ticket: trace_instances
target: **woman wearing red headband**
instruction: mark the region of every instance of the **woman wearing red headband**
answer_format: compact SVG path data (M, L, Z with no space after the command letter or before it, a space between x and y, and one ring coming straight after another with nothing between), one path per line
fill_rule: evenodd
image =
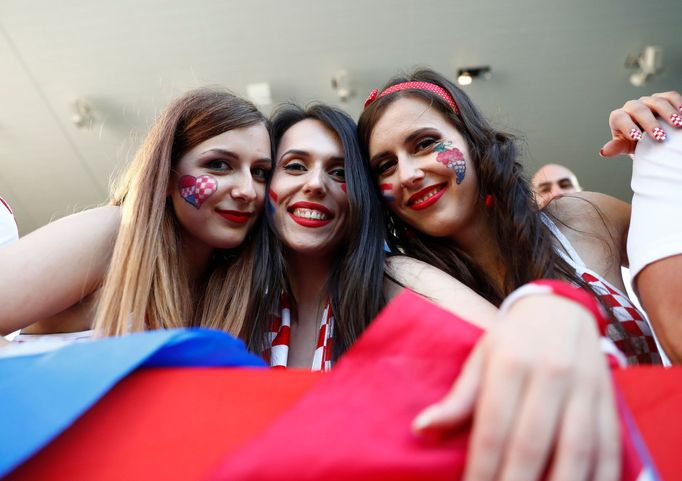
M408 77L395 77L382 90L371 93L359 122L359 133L364 152L386 201L388 243L393 250L429 263L456 277L497 306L516 289L536 279L566 279L596 295L611 310L606 330L631 363L660 363L651 331L624 294L619 271L624 256L624 238L630 213L626 204L606 196L587 193L553 202L543 214L538 211L516 158L513 137L493 129L481 116L467 96L443 76L424 69ZM592 357L587 360L589 334L578 319L558 319L561 307L548 305L544 314L553 321L543 322L536 313L494 327L477 347L459 381L449 396L422 414L416 421L417 428L444 430L464 420L476 405L476 420L472 440L473 455L468 464L467 479L519 478L536 479L545 467L554 438L558 449L552 464L552 477L583 480L592 471L598 479L612 479L618 468L610 388L605 368ZM562 358L551 349L564 350ZM652 130L651 136L660 137L658 130ZM485 382L504 378L504 383Z

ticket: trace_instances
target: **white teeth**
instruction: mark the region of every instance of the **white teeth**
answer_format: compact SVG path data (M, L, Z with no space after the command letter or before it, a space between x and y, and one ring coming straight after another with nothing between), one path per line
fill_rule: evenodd
M424 202L438 193L444 188L442 186L438 188L433 190L432 190L424 196L418 199L414 202L414 204L418 204Z
M295 216L307 219L320 220L325 220L329 217L324 213L320 211L311 209L301 208L297 208L292 212Z

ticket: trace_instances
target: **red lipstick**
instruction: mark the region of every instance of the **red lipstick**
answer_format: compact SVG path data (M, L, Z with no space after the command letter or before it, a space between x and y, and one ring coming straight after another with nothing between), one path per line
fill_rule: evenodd
M297 223L305 227L313 227L311 228L321 227L329 224L334 217L334 215L328 208L321 204L303 201L299 201L289 206L287 210L291 218ZM296 216L294 213L296 209L305 209L317 211L323 214L326 218L322 219L318 219Z
M427 187L412 195L408 200L407 205L414 210L420 210L425 209L437 202L445 192L447 183L443 183L439 184L433 185ZM423 201L417 202L420 199L424 197L428 194L433 192L437 191L435 194Z
M249 220L253 214L252 212L241 211L227 210L219 210L218 214L224 218L232 222L243 224L249 221Z

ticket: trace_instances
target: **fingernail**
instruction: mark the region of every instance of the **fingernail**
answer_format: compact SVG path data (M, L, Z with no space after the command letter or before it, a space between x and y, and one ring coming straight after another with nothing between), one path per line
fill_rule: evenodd
M633 140L637 141L641 140L642 136L642 132L635 128L632 128L629 133L630 138Z
M433 408L428 408L423 411L413 420L412 425L412 429L415 431L422 431L426 429L431 425L433 418Z
M666 133L661 128L657 127L653 129L652 134L653 138L658 141L665 141L667 137Z
M604 149L602 147L599 151L599 156L602 157L606 157L604 153Z
M682 116L678 115L680 114L674 113L676 114L672 114L671 119L670 119L672 124L676 127L681 127L682 125Z

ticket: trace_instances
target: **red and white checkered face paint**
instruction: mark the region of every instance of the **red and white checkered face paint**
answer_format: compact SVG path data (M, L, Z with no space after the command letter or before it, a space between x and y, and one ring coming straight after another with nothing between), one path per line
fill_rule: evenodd
M180 194L182 198L197 209L199 209L206 199L215 193L218 188L218 182L216 178L210 175L203 175L196 177L189 175L184 175L179 180L179 184Z

